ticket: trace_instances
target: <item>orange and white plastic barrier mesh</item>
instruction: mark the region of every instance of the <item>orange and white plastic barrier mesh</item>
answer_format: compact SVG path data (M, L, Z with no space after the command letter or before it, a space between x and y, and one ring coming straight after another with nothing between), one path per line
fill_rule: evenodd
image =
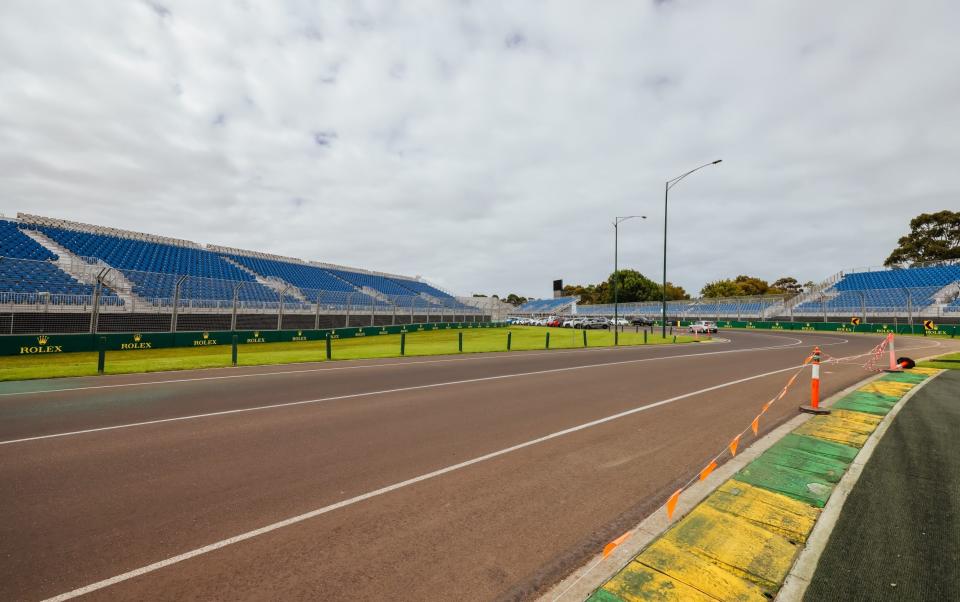
M784 398L806 366L816 356L812 355L804 360L803 364L787 381L783 388L772 398L762 405L760 413L751 421L749 426L736 434L723 450L711 459L705 467L672 494L664 505L669 521L673 518L681 493L697 480L703 481L717 468L719 460L728 452L731 457L735 457L743 437L748 431L752 431L755 437L759 435L760 419L776 401ZM815 365L815 370L819 368L819 365Z
M815 356L811 355L806 358L801 366L787 381L780 391L772 398L762 405L760 413L751 421L750 425L734 436L724 449L710 460L705 467L692 477L682 486L673 492L663 505L667 514L668 520L672 520L681 495L693 482L705 480L718 466L720 459L728 452L732 458L736 456L742 439L747 432L752 430L755 436L759 436L759 425L761 417L766 413L775 402L784 398L801 373ZM581 580L589 574L617 548L633 535L634 531L630 530L619 536L605 545L601 557L562 592L554 600L560 599Z

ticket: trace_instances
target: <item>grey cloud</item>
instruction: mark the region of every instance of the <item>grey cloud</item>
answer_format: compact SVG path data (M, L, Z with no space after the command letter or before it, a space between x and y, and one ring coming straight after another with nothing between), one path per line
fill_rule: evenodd
M249 1L245 3L172 1L134 4L7 2L0 10L0 212L24 211L395 272L422 274L455 291L549 296L551 279L596 283L612 270L612 216L644 212L650 218L621 228L620 263L660 279L663 181L718 156L725 161L686 180L671 192L669 278L696 292L706 280L743 273L817 280L843 268L881 263L914 214L957 206L956 166L960 144L960 59L953 29L960 12L954 3L934 0L917 12L890 1L831 4L829 19L816 3L555 3L439 3L412 9L404 5Z

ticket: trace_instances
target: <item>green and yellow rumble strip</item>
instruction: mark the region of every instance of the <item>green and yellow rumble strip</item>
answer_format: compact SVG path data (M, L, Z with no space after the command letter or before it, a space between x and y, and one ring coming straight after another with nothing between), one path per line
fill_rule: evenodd
M775 597L837 483L881 420L908 391L940 370L917 367L907 372L887 374L847 395L832 406L830 415L812 417L737 473L660 536L590 596L589 602L770 600Z

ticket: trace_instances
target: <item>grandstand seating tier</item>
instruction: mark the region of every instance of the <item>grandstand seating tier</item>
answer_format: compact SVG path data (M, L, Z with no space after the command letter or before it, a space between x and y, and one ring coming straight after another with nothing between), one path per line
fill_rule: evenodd
M69 300L58 297L51 299L37 294L90 296L94 293L94 287L80 282L62 270L54 262L58 257L19 230L17 223L6 220L0 220L0 291L14 294L6 296L11 303L44 303L50 301L55 304L69 303ZM106 304L120 304L123 302L108 290L103 290L101 296Z
M237 298L242 302L268 303L280 301L278 293L256 282L255 278L217 255L204 249L70 230L49 226L35 226L38 230L55 242L80 257L98 259L121 271L133 285L133 293L145 299L168 299L173 298L178 276L191 276L184 283L181 298L204 300L232 300L235 288L229 281L244 283L237 291ZM296 303L295 299L291 297L284 302Z

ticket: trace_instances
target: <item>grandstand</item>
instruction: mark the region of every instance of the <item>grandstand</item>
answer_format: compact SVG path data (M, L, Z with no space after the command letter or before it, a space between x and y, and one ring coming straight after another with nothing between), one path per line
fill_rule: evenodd
M573 312L579 297L560 297L554 298L529 300L517 308L513 313L521 315L538 315L567 314Z
M869 320L910 321L921 318L933 318L949 322L960 317L960 264L948 264L896 269L878 268L835 274L811 290L795 296L776 295L759 297L709 298L667 302L667 313L670 320L726 319L731 320L800 320L846 321L853 317ZM660 301L619 303L618 313L622 316L641 316L657 319L661 316L662 308ZM571 310L578 315L614 316L613 304L594 305L578 304Z
M960 286L960 264L947 264L910 268L869 268L864 270L838 274L833 283L798 300L791 308L791 315L806 316L849 314L868 316L900 316L909 318L915 316L938 316L953 311Z
M0 304L34 304L73 305L93 295L93 286L83 283L61 269L56 264L60 257L21 232L16 222L0 218ZM102 301L106 304L118 304L122 301L111 291L106 291Z
M0 219L0 334L22 333L255 328L301 328L488 319L493 313L502 316L502 304L483 304L469 298L460 299L418 278L227 247L207 246L185 240L19 213L17 219ZM948 321L960 319L960 263L943 264L900 269L878 268L840 272L800 295L669 301L666 316L672 320L722 319L751 320L846 320L852 317L900 320L930 317ZM522 315L576 314L613 316L613 305L582 305L576 297L532 300L510 312ZM620 316L661 317L660 302L620 303Z
M97 331L102 330L161 330L249 328L316 328L333 326L390 324L435 321L477 321L488 318L479 308L462 303L448 293L420 279L226 247L204 246L191 241L20 213L16 220L0 220L0 333Z

